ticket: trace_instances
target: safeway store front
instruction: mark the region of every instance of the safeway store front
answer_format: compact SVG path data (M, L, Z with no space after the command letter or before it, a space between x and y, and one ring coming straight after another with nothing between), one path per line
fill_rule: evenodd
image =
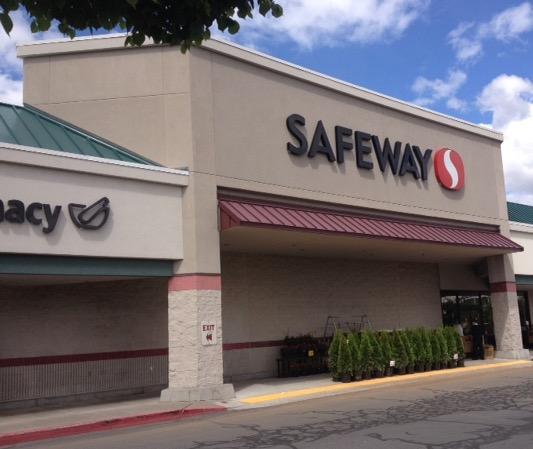
M24 60L25 102L171 169L187 169L189 185L181 191L182 221L160 234L163 220L149 216L152 239L183 233L183 253L167 255L175 260L172 275L166 278L168 388L161 393L164 400L229 398L232 394L231 382L276 375L278 353L285 337L323 333L328 317L366 317L375 330L420 326L435 327L443 324L442 296L462 291L490 291L495 346L500 357L520 358L529 356L522 346L519 313L511 255L523 248L510 239L500 148L500 134L332 79L236 46L214 40L184 56L172 47L149 46L139 49L124 48L122 36L33 44L19 47L19 54ZM122 239L130 251L138 250L138 239ZM138 316L145 326L151 320Z

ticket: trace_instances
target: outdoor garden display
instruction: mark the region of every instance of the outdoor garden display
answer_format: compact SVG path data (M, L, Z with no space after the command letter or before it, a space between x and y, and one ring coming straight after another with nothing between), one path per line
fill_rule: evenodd
M433 369L454 368L458 366L464 366L464 350L461 338L453 327L442 327L435 329L421 328L378 332L367 330L355 333L345 333L339 330L333 336L327 352L328 360L327 365L334 380L343 382L380 377L396 374L402 374L427 371Z
M278 359L278 377L290 377L313 374L324 373L329 371L333 372L337 372L338 352L338 342L334 345L332 340L327 338L316 338L309 335L303 335L296 337L286 337L281 352L281 358ZM333 346L336 355L332 357L328 355L328 348L330 354ZM328 365L328 360L334 363Z

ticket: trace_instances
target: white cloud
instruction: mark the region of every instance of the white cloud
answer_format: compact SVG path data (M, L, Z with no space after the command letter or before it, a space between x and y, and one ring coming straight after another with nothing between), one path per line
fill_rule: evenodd
M292 41L302 48L308 50L318 46L337 46L347 42L367 43L399 37L420 15L427 7L429 0L290 0L283 2L284 12L282 18L262 17L256 12L253 20L241 20L241 31L238 36L238 40L248 45L274 40L279 42Z
M465 101L459 99L456 95L461 86L466 82L467 78L466 73L460 70L449 70L447 79L444 80L439 78L434 79L430 79L423 77L417 77L412 86L412 90L417 94L417 98L413 102L421 106L429 106L442 100L446 100L446 105L449 109L462 111L466 109L467 105Z
M448 34L448 38L450 43L455 50L457 59L461 61L473 60L481 55L483 51L483 41L490 39L494 39L505 42L517 39L523 34L533 30L533 5L529 2L525 2L517 6L509 8L494 16L490 21L477 24L473 23L462 23Z
M492 112L492 127L504 133L504 142L502 146L502 155L505 175L508 200L533 204L533 82L528 79L512 75L503 74L492 80L482 91L478 99L478 104L482 112Z
M0 27L0 101L22 104L22 61L16 57L16 44L41 39L49 39L63 36L58 31L51 31L43 33L31 34L29 21L23 12L19 10L10 15L14 25L10 35L6 34L2 27Z

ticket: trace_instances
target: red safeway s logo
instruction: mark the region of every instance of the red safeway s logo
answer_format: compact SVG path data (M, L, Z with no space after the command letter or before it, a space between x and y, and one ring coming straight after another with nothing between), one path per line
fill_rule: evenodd
M437 180L445 189L459 191L464 187L465 181L465 173L463 161L459 153L452 149L442 148L435 153L434 160L434 167Z

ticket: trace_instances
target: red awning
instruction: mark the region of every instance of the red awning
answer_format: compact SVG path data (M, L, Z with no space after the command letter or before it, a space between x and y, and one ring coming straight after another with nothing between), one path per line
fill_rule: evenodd
M504 252L516 252L523 251L522 247L496 231L492 231L456 226L429 224L404 220L351 215L319 209L309 209L293 206L258 203L241 200L220 199L219 204L221 215L221 225L222 231L236 226L265 227L314 232L340 234L363 238L392 239L402 241L411 241L492 249L500 249Z

